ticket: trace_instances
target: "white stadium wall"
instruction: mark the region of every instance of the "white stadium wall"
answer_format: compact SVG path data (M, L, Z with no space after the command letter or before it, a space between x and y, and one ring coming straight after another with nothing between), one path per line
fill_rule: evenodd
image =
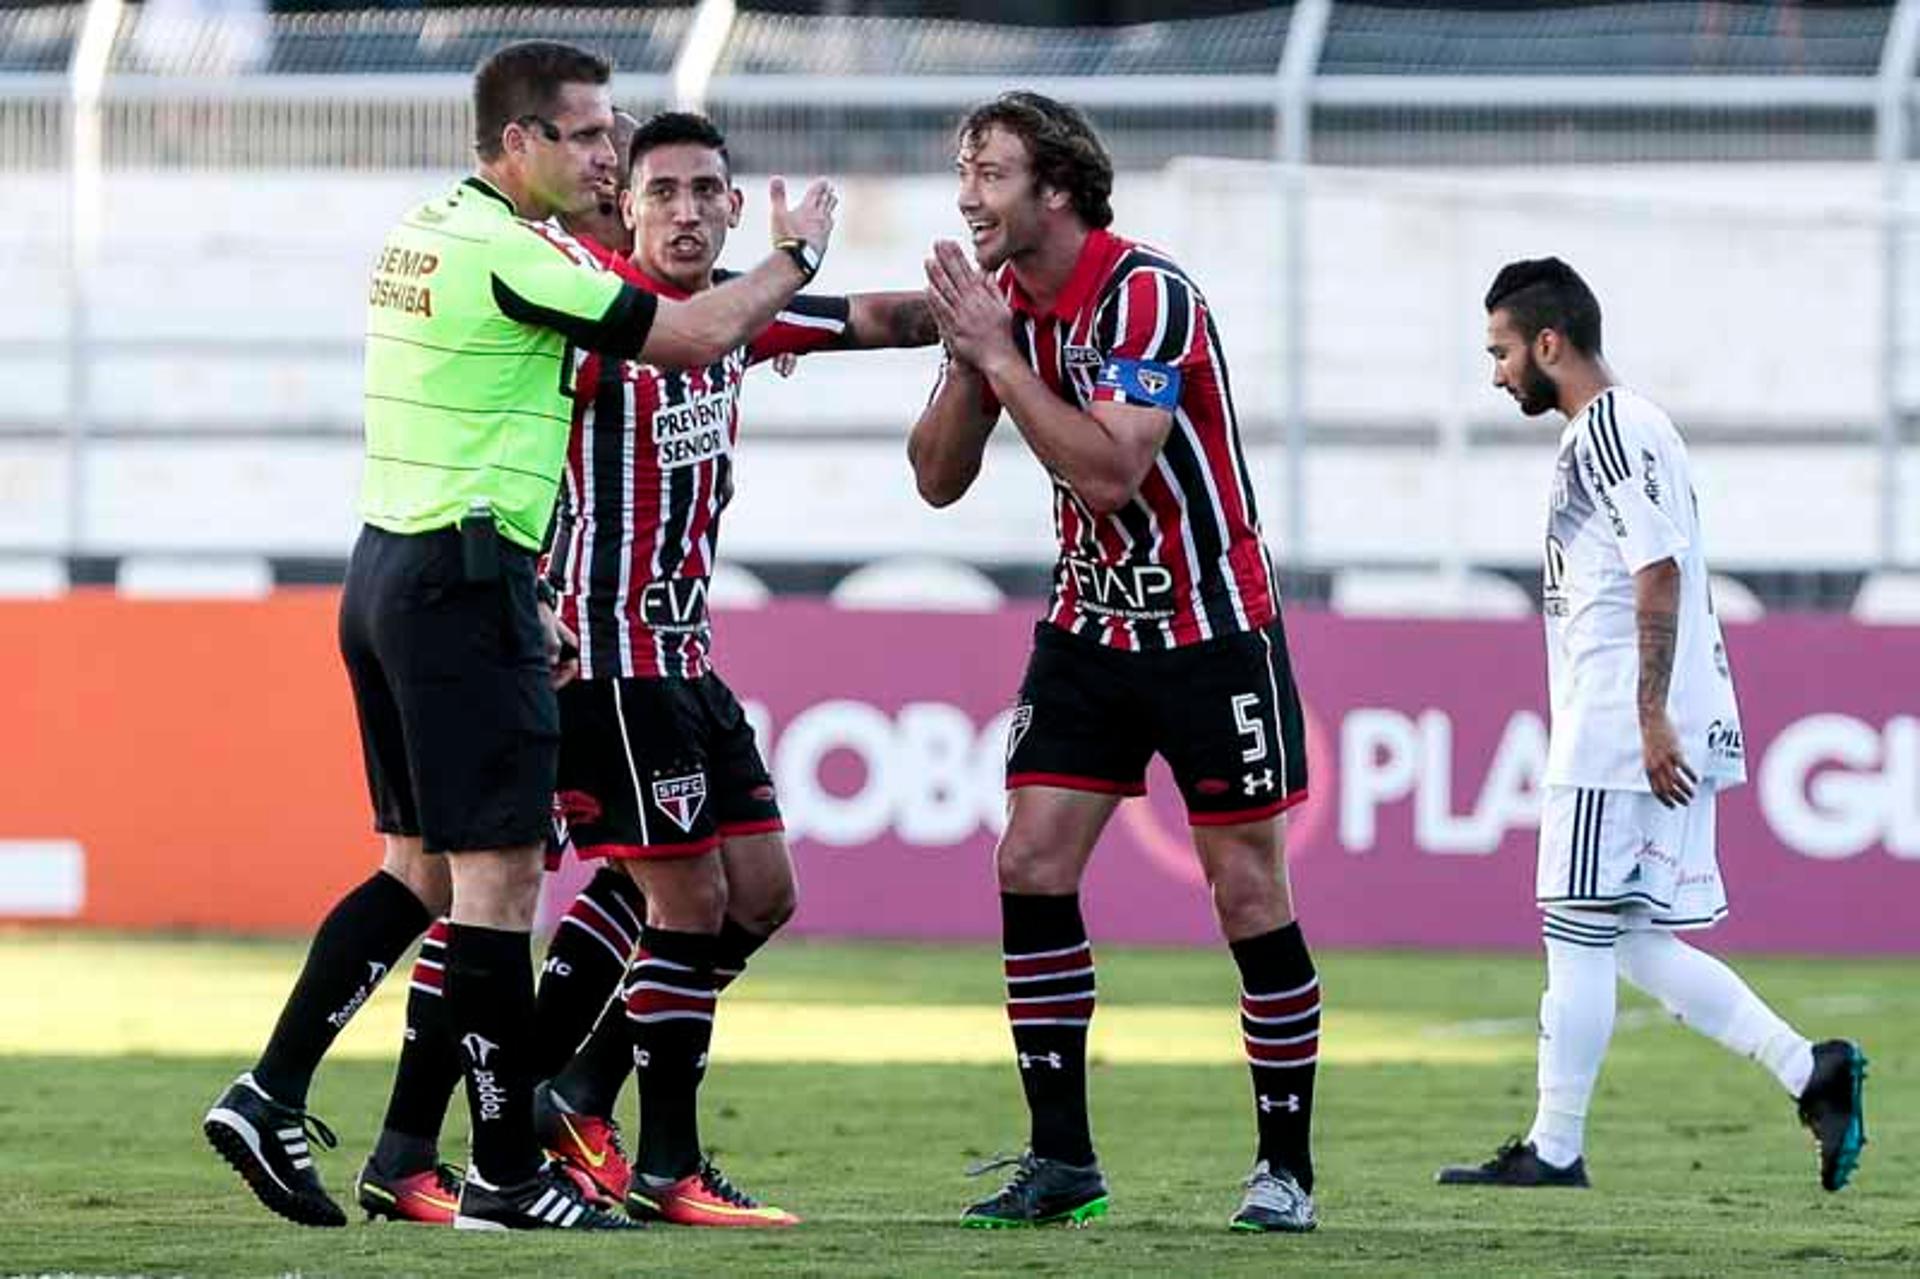
M1496 267L1510 257L1560 253L1587 273L1607 310L1608 351L1616 369L1696 431L1696 470L1718 557L1726 565L1837 565L1869 562L1875 551L1882 265L1870 166L1800 164L1445 172L1317 171L1306 209L1304 409L1315 433L1309 457L1308 555L1315 560L1414 561L1462 550L1468 559L1524 564L1535 554L1541 472L1555 439L1550 422L1526 423L1486 382L1479 297ZM394 215L446 179L432 174L261 173L238 178L113 171L107 178L102 256L88 324L101 353L88 396L97 428L85 475L84 550L201 549L329 556L344 553L353 527L360 330L367 261ZM1043 480L1006 431L974 496L951 512L928 512L913 495L900 447L937 363L925 352L810 358L787 384L767 373L750 383L730 554L741 559L864 558L909 551L1036 562L1050 556ZM1280 177L1268 167L1186 160L1159 174L1122 174L1117 226L1170 250L1199 282L1218 314L1270 533L1281 531L1283 360ZM59 549L66 535L66 256L59 180L14 178L0 197L0 261L13 303L0 317L0 546ZM822 284L837 290L915 286L929 241L960 232L946 177L848 181L840 230ZM748 211L728 260L749 262L764 240L764 180L747 177ZM1920 554L1920 527L1907 515L1903 553ZM1474 432L1456 454L1435 443L1452 431Z

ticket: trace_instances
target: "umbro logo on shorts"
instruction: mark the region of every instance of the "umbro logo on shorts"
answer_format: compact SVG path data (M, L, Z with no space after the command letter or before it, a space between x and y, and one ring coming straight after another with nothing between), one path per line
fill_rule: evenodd
M654 779L651 787L654 803L683 832L690 832L700 812L707 794L706 777L701 772L677 777Z

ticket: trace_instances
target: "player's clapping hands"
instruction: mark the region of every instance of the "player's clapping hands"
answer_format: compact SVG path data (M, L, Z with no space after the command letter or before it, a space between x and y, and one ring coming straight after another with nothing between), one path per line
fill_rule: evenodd
M939 240L925 264L929 284L928 301L942 339L952 357L983 371L1000 359L1020 359L1011 336L1012 312L999 290L979 271L959 244L950 240Z
M803 240L818 254L824 254L831 236L838 199L837 193L826 179L815 179L806 189L797 203L789 208L784 178L775 176L769 182L771 236L774 242L795 238Z

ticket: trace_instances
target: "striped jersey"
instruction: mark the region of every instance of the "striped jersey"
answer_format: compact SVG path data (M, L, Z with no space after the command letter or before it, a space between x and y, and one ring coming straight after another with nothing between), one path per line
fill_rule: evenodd
M845 297L802 295L794 297L765 330L714 365L670 372L633 360L604 360L587 352L578 356L572 431L548 575L561 590L560 616L579 638L582 678L698 678L710 669L711 636L707 600L721 516L733 495L732 451L738 435L738 394L747 367L785 353L805 353L829 344L845 331L850 307ZM686 293L646 275L626 260L602 251L605 261L627 281L663 298L684 299Z
M1101 402L1166 408L1175 419L1167 439L1133 499L1115 514L1095 515L1059 476L1052 476L1054 521L1059 552L1047 622L1119 649L1166 649L1260 628L1277 615L1278 591L1260 529L1218 331L1201 291L1175 263L1154 249L1099 229L1090 231L1066 288L1043 312L1026 296L1008 264L997 278L1014 312L1014 340L1037 373L1064 401L1085 412Z

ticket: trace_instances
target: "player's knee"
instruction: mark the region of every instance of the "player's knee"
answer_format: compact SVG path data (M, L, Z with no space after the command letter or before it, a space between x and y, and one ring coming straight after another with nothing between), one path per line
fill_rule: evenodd
M1290 905L1285 891L1271 868L1246 865L1224 869L1213 876L1211 890L1215 911L1224 936L1236 940L1259 935L1283 926L1291 920Z
M457 922L518 931L530 928L537 908L543 865L542 851L536 848L449 853L452 888L451 912Z
M1664 955L1669 953L1675 941L1669 934L1655 930L1638 929L1625 932L1616 944L1620 975L1636 988L1651 993L1651 987L1657 983L1655 972Z
M770 936L790 921L797 909L797 888L792 874L775 874L756 878L750 883L730 885L727 916L749 931L760 936Z
M452 893L450 870L446 856L425 854L417 837L387 836L382 871L405 885L422 904L428 913L436 917L446 914L451 907Z
M1077 863L1071 856L1063 855L1060 847L1049 842L1017 836L1011 830L1002 839L996 851L996 868L999 886L1002 892L1021 894L1061 895L1077 892Z
M678 932L714 933L719 931L728 911L729 891L717 857L704 857L684 869L693 872L656 877L647 885L648 921L651 926Z

